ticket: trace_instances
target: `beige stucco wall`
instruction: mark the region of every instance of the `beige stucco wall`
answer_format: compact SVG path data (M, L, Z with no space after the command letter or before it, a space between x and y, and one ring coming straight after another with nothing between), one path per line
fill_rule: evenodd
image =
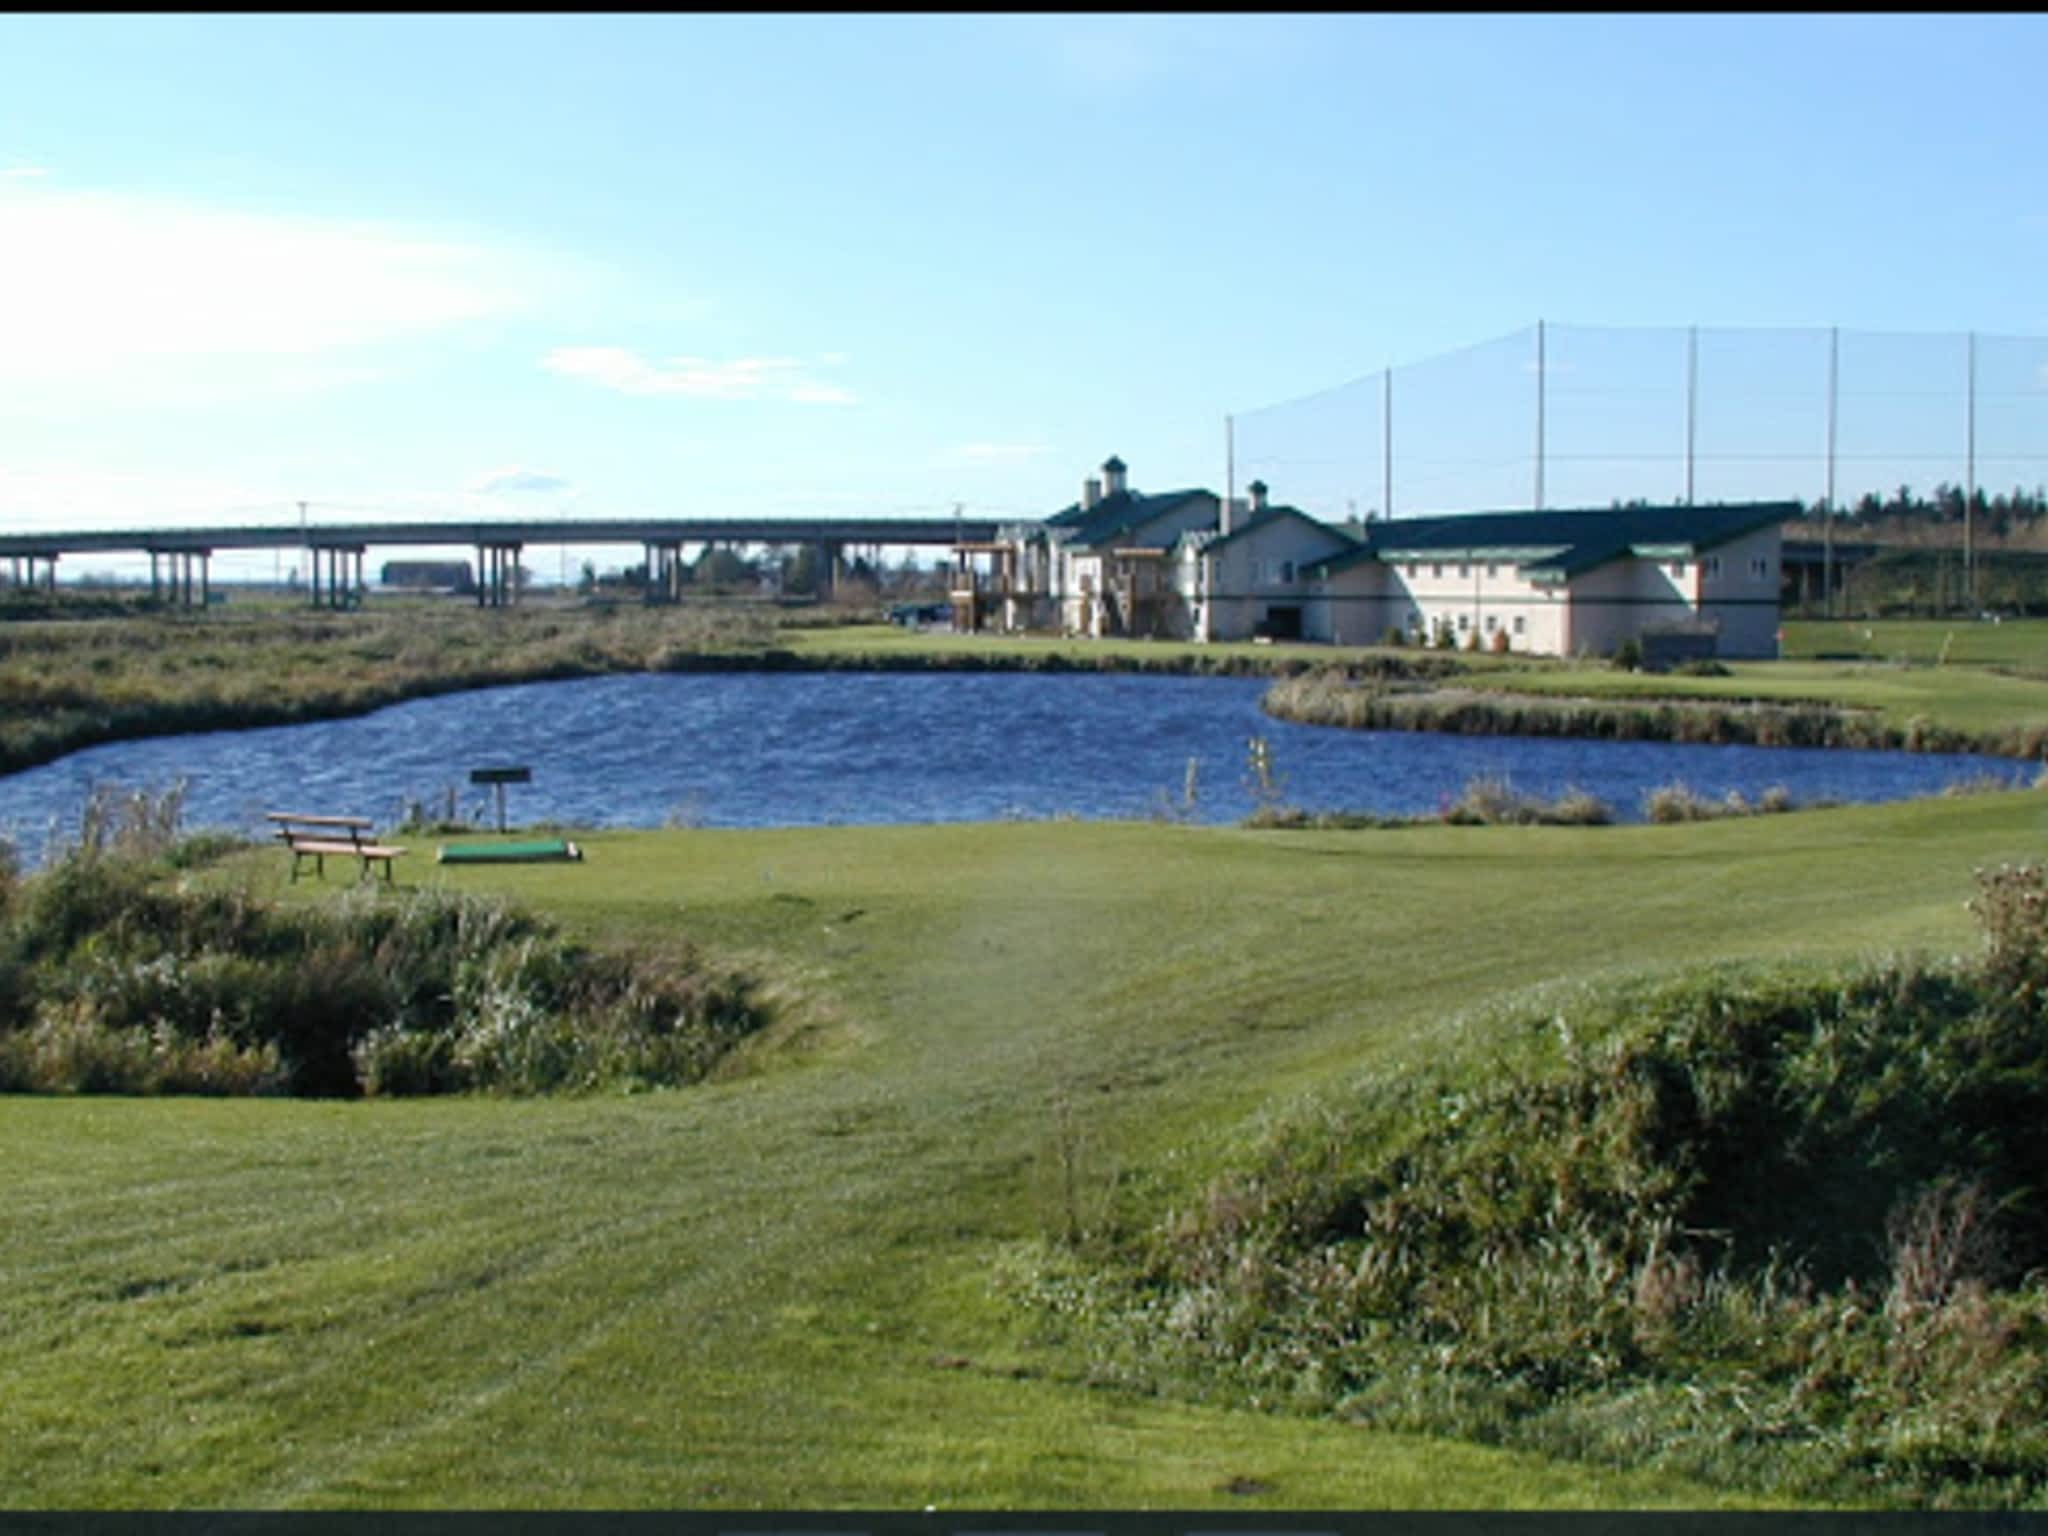
M1782 571L1782 529L1776 524L1708 552L1720 565L1703 570L1699 591L1702 612L1719 622L1718 654L1735 658L1775 658L1779 653L1778 640Z
M1305 569L1310 563L1352 547L1346 538L1293 518L1283 518L1232 540L1212 553L1181 552L1176 578L1188 606L1191 636L1204 634L1203 605L1206 596L1206 638L1219 641L1249 639L1276 605L1301 608L1304 637L1325 638L1313 631L1311 609L1316 593ZM1201 584L1201 562L1207 562L1206 595ZM1285 567L1291 561L1291 579Z

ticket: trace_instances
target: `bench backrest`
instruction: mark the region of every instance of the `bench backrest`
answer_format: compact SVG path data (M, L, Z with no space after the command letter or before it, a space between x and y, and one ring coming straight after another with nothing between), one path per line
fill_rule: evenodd
M301 824L320 827L352 827L367 830L374 826L374 820L366 817L272 811L266 813L266 819L283 824Z

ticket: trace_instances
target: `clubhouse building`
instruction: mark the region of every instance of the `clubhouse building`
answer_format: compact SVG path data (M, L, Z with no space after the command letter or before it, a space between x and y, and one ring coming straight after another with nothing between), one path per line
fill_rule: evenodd
M1690 652L1736 658L1777 655L1782 525L1801 511L1789 502L1470 513L1333 526L1291 506L1271 504L1261 481L1230 504L1204 488L1144 494L1130 488L1125 464L1113 456L1084 484L1080 500L1039 522L1005 525L992 543L956 545L952 599L958 627L1222 641L1261 638L1371 645L1398 631L1410 643L1477 643L1484 649L1564 655L1611 653L1626 640L1683 635Z

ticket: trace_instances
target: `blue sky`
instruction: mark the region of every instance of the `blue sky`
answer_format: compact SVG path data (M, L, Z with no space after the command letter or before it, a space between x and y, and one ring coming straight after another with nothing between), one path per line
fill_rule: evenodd
M2048 122L2035 105L2048 21L2040 16L1197 16L0 16L0 521L9 526L263 520L420 515L908 514L1042 515L1073 499L1086 472L1116 451L1140 488L1223 483L1225 413L1258 426L1261 408L1549 320L1603 326L1796 326L2048 336Z

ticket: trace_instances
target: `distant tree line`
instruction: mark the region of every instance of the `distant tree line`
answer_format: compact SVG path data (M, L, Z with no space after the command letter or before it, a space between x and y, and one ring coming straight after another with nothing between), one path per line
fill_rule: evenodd
M792 597L821 596L827 585L822 554L814 544L740 547L712 544L683 566L683 585L707 593L754 593L767 589ZM849 555L841 565L837 587L840 597L922 595L928 590L943 594L945 562L907 556L899 566L878 565L863 556ZM644 561L602 576L586 561L580 586L587 592L616 585L630 591L645 590L649 576Z
M1962 523L1965 519L1965 488L1940 481L1929 495L1921 495L1905 484L1886 497L1870 491L1839 511L1837 520L1867 526L1882 522L1919 523L1938 526ZM2017 486L2010 491L1987 494L1980 486L1968 502L1973 523L1982 531L2001 537L2018 529L2037 529L2048 514L2048 490L2038 486L2031 491ZM1818 520L1826 512L1825 500L1815 500L1809 514Z

